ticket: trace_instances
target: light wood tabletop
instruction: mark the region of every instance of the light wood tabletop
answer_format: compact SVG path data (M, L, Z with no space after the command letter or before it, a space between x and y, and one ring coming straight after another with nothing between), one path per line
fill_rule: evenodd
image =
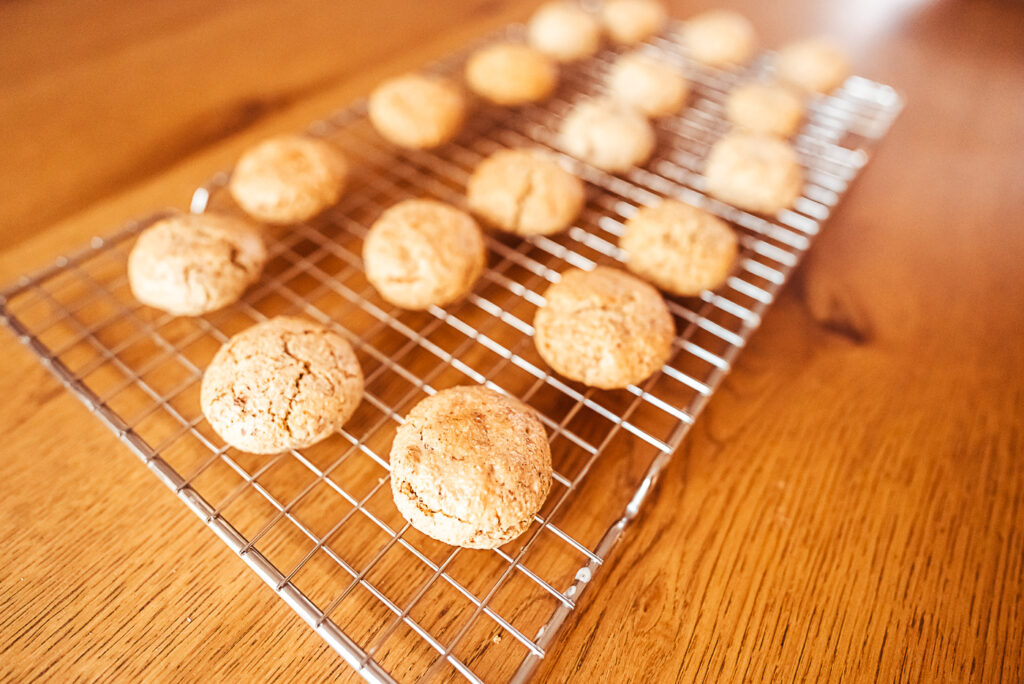
M742 680L1023 681L1024 672L1024 194L1024 4L1007 0L861 2L790 0L781 3L729 2L751 18L767 46L815 33L833 34L848 49L859 73L900 89L908 106L779 299L667 469L646 509L613 553L541 665L536 681L737 681ZM5 284L135 217L164 206L186 207L191 190L253 142L275 132L293 130L367 92L382 78L440 56L497 26L525 18L537 3L494 0L331 2L325 0L222 2L15 0L0 4L0 282ZM355 680L353 672L8 333L0 330L0 548L0 680ZM672 13L682 19L710 4L672 2Z

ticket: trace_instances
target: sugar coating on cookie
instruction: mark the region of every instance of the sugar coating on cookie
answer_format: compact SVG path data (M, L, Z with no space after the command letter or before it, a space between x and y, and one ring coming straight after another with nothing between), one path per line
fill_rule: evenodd
M715 143L707 159L705 173L707 189L713 196L736 207L758 213L772 215L792 206L801 193L803 182L801 168L794 150L790 144L772 136L735 131L724 136Z
M612 173L623 172L646 162L654 151L656 139L654 130L642 112L631 107L606 98L581 102L575 106L563 121L559 134L559 143L562 149L571 155L596 167Z
M348 164L342 151L326 141L298 135L283 135L266 140L245 152L234 168L228 187L233 198L244 211L258 220L274 224L286 224L308 220L339 200L344 190L348 172Z
M626 264L629 270L651 282L659 288L677 295L690 296L718 287L726 280L737 257L738 245L736 234L725 222L703 210L680 201L667 199L655 205L641 208L627 221L619 245L627 253Z
M548 495L552 479L551 453L544 429L534 410L518 401L481 386L460 386L442 390L415 405L397 430L390 454L392 495L399 512L414 527L432 538L456 546L480 549L496 548L513 540L526 531Z
M603 24L611 39L619 44L632 45L640 43L660 33L666 24L668 16L664 4L658 0L605 0L601 13Z
M561 62L570 62L593 55L599 49L601 34L601 26L596 16L573 3L565 0L556 0L542 6L532 15L527 28L528 42L536 49Z
M609 78L609 90L615 99L638 109L651 118L676 113L683 105L688 92L688 84L680 70L669 63L639 52L632 52L620 56L612 67Z
M803 117L804 110L802 98L789 87L779 84L749 82L735 87L730 93L726 103L726 114L729 121L738 127L754 133L761 133L786 138L791 137L797 130Z
M554 90L558 80L558 66L551 58L538 50L526 45L514 43L500 43L480 49L469 57L465 71L467 83L476 94L496 104L504 106L517 106L546 99Z
M682 41L690 57L709 66L720 67L745 64L753 55L756 48L756 35L752 24L741 14L728 10L710 10L692 17L685 22L682 33Z
M300 318L281 316L255 325L229 339L215 355L203 376L200 401L203 413L215 431L231 446L250 453L266 454L307 447L329 437L351 417L362 398L364 380L357 358L350 345L342 336L319 324Z
M219 309L238 300L246 289L259 278L267 259L267 254L260 228L243 219L210 213L199 215L180 213L158 221L141 232L127 260L128 281L133 295L142 303L175 315L192 316Z
M363 257L367 279L385 300L404 309L421 310L434 305L442 306L462 298L470 291L486 265L485 246L480 228L470 215L448 204L430 199L415 199L399 202L383 212L370 229L363 246Z
M451 140L458 132L464 120L466 107L465 98L458 86L444 78L421 74L406 74L386 81L378 86L370 96L368 104L368 116L373 126L384 138L401 147L416 149L433 148Z
M776 59L776 74L779 79L806 91L825 93L829 93L844 82L850 73L850 66L847 58L841 49L829 40L822 38L815 38L791 43L781 48Z
M582 181L559 165L553 158L537 150L517 149L505 149L494 153L479 164L467 182L467 200L471 210L490 224L503 230L523 235L549 235L565 229L577 218L584 204L585 195Z
M615 268L598 267L589 272L573 269L562 273L560 281L550 286L544 294L545 304L537 311L534 321L535 333L534 340L539 354L552 369L569 379L602 389L620 388L641 382L663 366L670 357L675 334L673 320L664 300L657 290L639 278Z

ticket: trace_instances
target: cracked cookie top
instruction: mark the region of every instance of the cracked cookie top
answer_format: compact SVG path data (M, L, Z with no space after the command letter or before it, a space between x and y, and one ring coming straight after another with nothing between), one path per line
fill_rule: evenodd
M565 118L559 132L559 145L567 153L602 170L612 173L624 172L647 161L653 152L656 141L654 129L643 114L638 110L613 100L601 98L583 101L576 105Z
M792 206L799 197L803 186L802 170L795 151L789 143L770 136L735 130L724 135L712 146L706 162L705 171L706 186L709 194L740 209L772 216Z

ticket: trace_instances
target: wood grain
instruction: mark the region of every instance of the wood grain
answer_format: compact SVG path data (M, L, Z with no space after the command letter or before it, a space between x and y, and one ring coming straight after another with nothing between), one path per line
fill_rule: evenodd
M841 207L665 474L652 503L612 557L543 665L537 681L793 680L1016 681L1024 680L1024 380L1021 210L1024 126L1024 9L1010 1L860 4L793 0L785 6L741 4L770 43L825 29L840 36L856 57L859 72L900 87L910 104L866 174ZM473 35L527 13L532 3L267 3L89 3L49 0L0 4L0 186L7 190L0 215L6 247L0 253L0 279L5 282L135 215L166 204L182 206L192 187L263 134L298 126L367 90L376 79L444 53ZM351 671L7 334L0 337L0 427L6 436L0 470L0 679L354 679Z

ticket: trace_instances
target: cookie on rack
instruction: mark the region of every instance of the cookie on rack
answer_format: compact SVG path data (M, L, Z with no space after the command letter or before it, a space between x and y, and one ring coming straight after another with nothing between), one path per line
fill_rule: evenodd
M619 245L626 253L626 265L629 270L649 281L662 290L678 295L691 296L719 287L726 279L731 271L738 253L738 242L736 234L724 221L701 209L677 200L665 199L655 205L640 208L626 223Z
M557 163L553 157L539 150L517 149L502 149L489 156L476 167L467 184L467 202L472 211L487 222L502 230L522 235L549 235L564 230L575 221L583 207L585 195L582 181Z
M528 42L536 49L561 62L570 62L588 57L596 53L600 45L601 33L601 26L598 18L575 3L567 0L555 0L542 5L532 16L527 27Z
M688 83L680 70L669 63L638 51L622 54L615 62L609 76L609 89L612 97L625 104L634 107L650 117L658 117L673 114L682 108L688 92Z
M798 130L804 114L804 107L802 98L788 86L776 83L755 82L739 84L730 93L726 102L726 113L728 120L736 126L751 132L789 138Z
M549 56L531 46L509 42L504 42L482 48L471 55L465 67L466 80L471 90L488 101L501 106L516 106L544 100L555 90L558 78L558 66Z
M694 16L685 22L682 32L681 38L688 55L695 60L711 67L725 67L742 65L751 59L756 49L756 34L752 24L742 15L732 10L709 10Z
M466 106L465 98L459 87L448 79L422 74L406 74L385 81L374 90L368 101L368 116L373 126L385 139L401 147L415 149L426 149L436 147L451 140L458 132L465 118Z
M625 45L634 45L645 41L661 32L667 23L668 17L665 5L659 0L605 0L602 7L601 16L606 31L614 42Z
M790 144L775 137L735 130L725 135L714 144L706 162L705 175L707 191L713 196L736 207L761 214L772 215L791 207L800 195L803 185L802 171L794 149Z
M549 286L544 294L545 304L537 311L534 321L536 347L540 355L553 370L568 378L596 388L613 389L639 383L661 368L670 358L675 332L672 317L664 300L658 291L646 282L619 269L600 266L589 272L573 269L562 273L560 281Z
M776 75L782 81L806 91L822 93L829 93L843 83L850 74L850 67L848 59L841 49L828 39L822 38L812 38L788 44L779 50L776 59Z
M255 325L229 339L216 354L204 374L201 386L201 408L211 426L229 445L249 453L266 454L307 447L329 437L353 415L362 397L364 380L357 357L344 337L319 324L300 318L281 316Z
M620 173L647 162L654 150L656 139L654 129L643 114L634 108L610 99L596 99L578 102L565 118L559 132L559 144L564 151L578 159L610 173Z
M400 202L387 209L374 223L364 241L363 256L367 279L387 302L406 309L422 310L434 305L441 306L454 302L468 294L484 269L486 262L485 247L481 229L470 215L446 203L428 199L413 199Z
M281 135L261 142L244 153L233 170L228 189L237 204L247 213L258 220L273 224L289 224L308 220L339 200L345 188L348 172L348 163L342 151L327 141L300 135Z
M267 254L260 228L245 220L224 214L205 213L200 215L177 213L154 223L141 232L127 260L127 272L129 285L135 298L144 304L179 316L194 316L219 309L238 300L246 289L259 278L267 259Z
M396 432L390 454L392 495L399 512L412 526L428 536L451 545L477 549L496 548L511 541L526 531L547 497L552 481L551 455L546 433L535 412L523 403L481 386L458 386L437 392L413 406Z

